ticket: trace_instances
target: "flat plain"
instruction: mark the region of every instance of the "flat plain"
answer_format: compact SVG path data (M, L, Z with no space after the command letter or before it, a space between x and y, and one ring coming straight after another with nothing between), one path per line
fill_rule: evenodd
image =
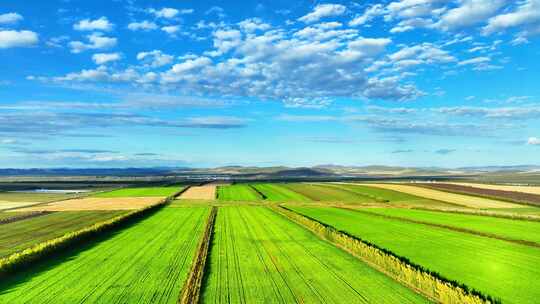
M0 303L154 303L177 303L180 291L187 276L210 208L196 207L194 208L164 208L151 216L99 242L68 252L57 258L38 265L29 270L0 281Z
M501 299L505 303L534 303L540 296L540 288L538 288L538 278L540 278L540 269L536 266L540 261L540 248L532 247L491 238L484 237L421 224L413 223L337 208L325 208L293 206L293 210L330 225L338 229L389 250L400 256L405 257L414 263L441 274L443 277L463 283L470 287Z
M400 303L425 303L425 299L332 245L321 240L305 229L264 207L244 206L246 207L224 207L219 210L215 229L214 242L211 248L209 271L206 283L203 290L203 303L210 303Z
M273 183L258 183L256 184L252 184L252 186L264 195L268 201L275 202L293 202L297 203L308 202L313 201L309 198L284 186L284 184Z
M231 201L258 201L263 199L257 191L247 184L235 184L233 185L226 185L218 186L217 191L217 196L218 200Z
M22 211L61 211L106 210L133 210L149 206L158 202L166 197L152 196L147 197L114 197L110 198L92 197L81 198L41 204L19 209Z
M135 197L166 197L171 195L182 190L181 186L169 186L165 187L148 187L126 188L120 189L98 193L92 196L94 197L103 198L112 198Z

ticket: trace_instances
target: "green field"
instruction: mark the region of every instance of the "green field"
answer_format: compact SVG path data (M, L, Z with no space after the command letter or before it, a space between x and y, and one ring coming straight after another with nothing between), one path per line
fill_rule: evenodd
M177 303L180 291L187 276L202 232L209 212L209 208L200 208L166 208L138 223L113 235L104 241L92 244L81 250L67 253L60 257L38 265L27 271L0 281L0 303L153 303Z
M464 283L473 288L501 299L505 303L534 303L540 296L540 289L537 282L540 277L540 248L532 247L480 236L457 232L446 229L394 220L343 209L336 208L290 207L295 211L316 219L391 251L431 270L439 273L444 277Z
M127 197L164 197L172 195L177 192L181 191L183 187L179 186L171 186L167 187L147 187L129 188L125 188L96 194L94 197L108 198Z
M331 185L302 183L291 183L289 184L283 184L283 187L298 193L307 198L313 201L343 203L376 203L376 200L367 196L356 193L347 189L343 189Z
M210 255L209 273L203 291L203 303L413 303L427 301L410 290L402 286L348 254L321 240L305 229L266 208L265 207L224 207L219 209L215 230L214 240Z
M312 200L307 197L284 186L284 184L271 184L253 184L252 186L265 195L266 200L273 202L311 202Z
M446 203L412 195L405 193L381 188L371 187L363 185L345 184L328 184L341 188L346 189L365 196L370 197L378 201L391 205L400 205L419 206L456 207Z
M253 188L246 184L234 184L236 185L218 186L217 191L217 196L218 200L231 201L258 201L263 199Z
M55 193L42 193L20 192L0 192L0 201L13 202L48 202L61 200L68 199L81 196L81 194L77 194L69 193L71 194Z
M390 208L365 208L360 211L389 216L396 217L433 224L449 226L463 229L472 230L479 233L492 234L505 238L535 242L540 246L540 222L525 221L485 216L470 215L432 211Z
M50 214L6 224L0 226L0 258L22 250L37 244L85 227L95 223L109 219L117 215L124 213L124 211L67 211L63 212L58 212ZM13 215L19 214L17 213L10 213Z

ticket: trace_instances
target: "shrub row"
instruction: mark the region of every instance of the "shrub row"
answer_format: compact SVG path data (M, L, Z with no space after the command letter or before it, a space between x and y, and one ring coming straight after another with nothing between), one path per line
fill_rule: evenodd
M45 241L19 252L10 255L4 258L0 259L0 278L10 273L15 272L36 261L66 249L74 248L83 242L100 236L104 233L119 229L123 226L143 218L153 213L171 201L176 194L159 201L155 204L123 214L102 222L99 222L79 230L67 233L60 237Z
M320 222L315 219L297 213L285 207L281 206L279 207L272 207L275 211L305 227L320 237L336 245L354 255L373 267L408 287L439 303L448 303L457 304L465 303L469 304L492 303L500 303L500 301L474 290L463 284L442 277L437 273L428 270L419 265L411 263L407 258L399 256L386 249L351 235L346 232L338 230L331 226Z
M217 213L217 207L212 207L212 208L206 224L204 233L199 243L195 259L192 265L188 279L186 281L180 294L179 303L184 304L197 303L199 302L200 292L202 284L206 262L212 237L214 224Z
M12 217L5 218L0 220L0 225L7 224L23 220L32 218L49 214L54 213L51 211L35 211L37 212L24 213L26 214L12 216Z

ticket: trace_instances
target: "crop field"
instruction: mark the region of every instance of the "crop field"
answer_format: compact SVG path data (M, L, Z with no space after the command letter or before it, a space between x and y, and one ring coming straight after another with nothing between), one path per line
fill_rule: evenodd
M307 197L284 186L284 184L274 184L267 183L263 184L252 184L252 186L264 195L266 200L273 202L311 202L312 200Z
M190 187L180 195L180 199L195 200L214 200L216 197L216 185L210 184L206 184L208 185L198 186L194 186Z
M458 194L436 190L404 184L366 184L369 186L392 190L402 192L413 195L441 201L465 207L482 209L486 209L490 208L494 209L511 208L519 208L524 206L517 204L491 199Z
M376 214L383 216L399 218L429 224L446 226L450 229L454 228L465 233L468 229L473 233L504 239L534 243L534 246L540 247L540 222L533 221L517 220L502 218L483 216L460 214L455 214L436 211L429 211L409 209L391 208L365 208L360 211Z
M448 207L453 205L443 202L417 196L402 192L395 191L393 190L380 188L363 185L343 183L335 183L330 185L348 190L371 198L378 202L390 205L395 205L418 206L423 207L427 206L432 207Z
M42 193L20 192L0 192L0 201L9 202L32 202L36 203L43 202L48 202L61 200L68 199L80 196L82 194L75 194L53 193Z
M171 195L182 190L182 187L178 186L170 186L168 187L147 187L129 188L125 188L96 194L92 197L109 198L137 197L166 197Z
M540 186L525 186L505 185L487 184L483 183L479 183L457 182L449 182L449 184L453 184L458 185L483 189L498 190L504 191L519 192L533 194L540 195Z
M211 248L208 275L203 291L203 303L389 303L415 303L427 301L423 298L330 244L319 239L303 228L266 208L265 207L224 207L219 210L215 228L214 242Z
M0 281L0 303L176 303L189 271L210 208L198 207L196 208L164 208L151 216L119 232L100 242L90 244L84 248L78 248L65 253L56 259L42 263L26 271Z
M88 210L86 211L95 210L132 210L142 208L156 203L164 197L119 197L111 198L89 197L87 198L82 198L49 203L18 209L22 211L81 211Z
M84 211L80 212L59 212L23 220L3 225L0 226L0 258L25 249L42 242L82 228L97 222L106 220L122 213L121 211Z
M289 183L282 186L292 191L296 192L313 201L320 202L349 203L377 203L375 199L365 196L346 189L341 189L332 185L320 184L298 183Z
M297 207L289 208L320 221L391 251L400 256L406 257L414 263L436 272L449 279L463 283L470 287L499 298L505 303L534 303L540 296L540 288L538 288L538 278L540 278L540 270L537 266L540 261L540 248L517 244L501 240L414 223L336 208Z
M428 183L424 184L421 184L422 186L438 190L446 191L476 196L489 197L496 199L504 200L521 203L540 206L540 195L522 192L511 191L490 189L478 188L470 186L460 185L456 184L438 183Z
M245 184L234 184L236 185L217 186L217 197L219 200L232 201L254 201L263 200L259 193L255 190L249 185Z

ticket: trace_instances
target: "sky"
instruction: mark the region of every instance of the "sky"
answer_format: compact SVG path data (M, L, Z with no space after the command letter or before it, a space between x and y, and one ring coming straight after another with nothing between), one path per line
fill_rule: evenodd
M79 167L208 167L232 165L256 166L369 165L448 167L527 164L540 165L540 0L401 0L379 1L212 1L74 0L22 1L4 0L0 4L0 168Z

